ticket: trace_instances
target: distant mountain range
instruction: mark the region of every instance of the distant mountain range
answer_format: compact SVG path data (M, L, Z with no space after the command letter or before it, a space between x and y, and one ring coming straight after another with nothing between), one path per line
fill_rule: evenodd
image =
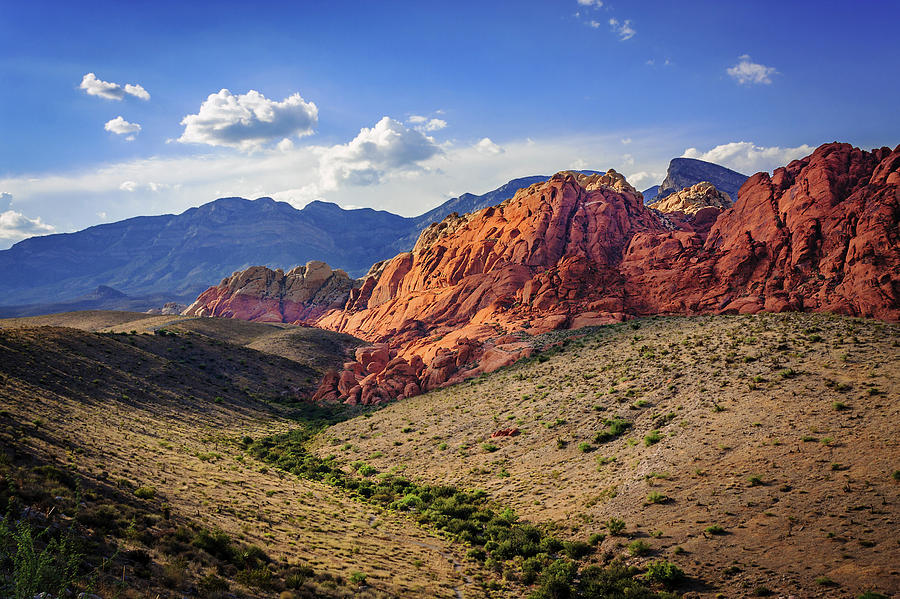
M372 264L411 249L423 228L454 212L467 213L498 204L512 197L518 189L549 179L546 175L536 175L513 180L496 189L480 195L465 193L415 218L367 208L346 210L333 203L314 201L300 210L267 197L251 200L233 197L219 199L176 215L146 216L95 226L77 232L28 238L0 253L0 315L24 315L46 313L62 306L69 310L94 308L146 310L168 301L190 302L204 289L239 270L255 265L287 269L311 260L322 260L354 277L362 276ZM690 176L730 170L712 164L689 160L709 168L673 171L671 164L666 181L697 183ZM121 298L110 297L103 287L121 293ZM578 171L590 175L598 171Z

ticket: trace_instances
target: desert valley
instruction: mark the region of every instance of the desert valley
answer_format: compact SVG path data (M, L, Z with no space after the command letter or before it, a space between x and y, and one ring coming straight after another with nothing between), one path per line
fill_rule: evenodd
M339 19L331 6L282 7L286 14L249 14L239 5L177 7L127 8L128 24L108 14L87 19L75 6L10 6L20 27L0 26L18 48L0 73L22 83L35 109L0 96L0 123L22 147L5 152L0 181L0 418L0 596L18 599L345 598L711 599L745 597L886 599L900 596L900 144L900 121L885 108L897 68L894 36L871 36L880 51L852 57L863 96L835 83L830 65L794 60L802 43L843 64L817 32L837 19L886 31L896 7L822 10L801 23L794 5L769 39L750 32L762 17L740 7L614 6L598 0L575 0L557 20L549 3L525 3L518 14L488 5L454 7L459 29L432 9L354 4ZM56 119L107 118L104 140L73 124L52 143L37 110ZM579 61L591 51L623 65L620 84L589 77ZM438 103L441 107L355 126L392 103ZM715 62L734 41L783 60L782 71L742 54ZM141 84L105 81L82 65L96 63L117 74L142 63ZM90 30L93 43L61 41L70 21ZM24 36L53 31L48 60ZM708 25L703 41L671 38L695 23ZM34 99L45 90L72 95L50 108ZM208 90L216 78L239 82L242 92ZM737 140L751 132L784 142L763 146ZM319 105L292 90L304 79ZM411 82L395 75L401 67L418 74Z

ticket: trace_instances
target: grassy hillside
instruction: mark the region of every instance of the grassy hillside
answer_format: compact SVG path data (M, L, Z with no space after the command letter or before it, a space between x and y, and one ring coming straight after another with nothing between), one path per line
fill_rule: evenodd
M554 524L558 535L574 539L605 535L592 561L603 564L619 556L634 566L665 558L681 567L693 580L682 588L703 596L762 596L768 594L837 597L856 596L872 588L884 593L899 593L898 544L900 456L896 427L900 419L900 328L895 324L819 315L791 314L728 317L652 318L585 332L534 359L466 383L393 404L368 417L351 419L320 433L311 450L383 472L396 471L424 483L476 488L530 520ZM491 438L501 429L515 429L515 435Z
M0 567L10 572L18 535L34 531L38 551L52 540L56 556L82 556L75 571L60 562L46 572L46 578L76 579L104 597L180 597L185 595L257 597L296 596L419 596L452 597L470 586L458 549L404 518L358 502L326 485L285 476L247 455L242 442L295 428L309 417L309 408L301 402L320 370L309 365L195 333L166 328L167 334L94 333L70 328L36 327L0 330L0 510L9 515L7 530L0 530ZM345 339L332 335L321 354L333 352ZM15 596L11 586L2 591Z

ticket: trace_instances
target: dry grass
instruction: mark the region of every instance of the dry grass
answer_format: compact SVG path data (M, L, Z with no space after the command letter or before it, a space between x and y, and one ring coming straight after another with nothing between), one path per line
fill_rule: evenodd
M277 561L298 562L347 581L353 572L365 572L370 595L454 597L457 588L476 593L455 566L463 562L457 548L400 518L349 499L330 487L285 476L245 456L235 439L273 434L291 428L290 403L308 394L308 380L316 381L318 370L307 365L198 334L158 335L111 335L62 328L40 327L0 330L0 402L3 446L16 460L27 459L63 466L88 480L129 488L150 487L177 517L229 532L234 538L260 546ZM171 589L160 586L145 591L151 596L180 597L188 579ZM133 326L133 321L100 316L81 326ZM234 338L240 325L227 320L220 336ZM344 339L333 335L323 353L334 352ZM270 596L263 592L231 583L248 596ZM244 339L259 340L252 330Z
M564 535L583 540L613 517L625 520L627 538L607 536L600 551L626 555L633 564L661 558L675 562L697 581L691 590L701 596L749 596L760 586L785 595L847 597L873 588L883 593L899 593L897 484L891 474L900 467L897 424L900 420L900 327L892 324L820 315L789 314L730 317L654 318L606 328L568 342L560 351L457 386L393 404L369 417L340 423L322 433L313 444L318 455L335 453L348 461L363 460L382 471L394 468L417 480L483 489L531 521L554 522ZM634 424L616 440L594 440L616 416ZM650 556L634 557L626 550L631 539L650 544ZM494 431L511 427L521 430L515 437L489 439Z

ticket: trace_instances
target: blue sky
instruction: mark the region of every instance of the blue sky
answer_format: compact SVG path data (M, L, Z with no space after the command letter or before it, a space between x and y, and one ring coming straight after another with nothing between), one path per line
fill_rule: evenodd
M484 192L514 177L575 167L620 170L640 189L659 182L669 159L686 153L749 172L774 168L822 143L839 139L867 148L900 143L900 35L900 2L625 2L582 0L531 2L275 2L260 6L244 2L0 2L0 249L27 235L67 231L136 215L177 212L224 195L272 196L300 206L315 198L415 215L460 192Z

